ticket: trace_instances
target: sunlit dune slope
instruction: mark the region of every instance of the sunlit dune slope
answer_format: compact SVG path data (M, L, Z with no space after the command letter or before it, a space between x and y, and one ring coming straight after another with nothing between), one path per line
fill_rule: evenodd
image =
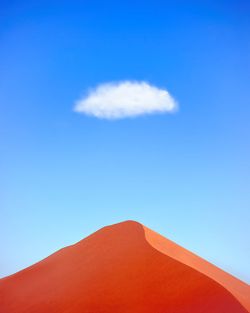
M144 226L145 232L145 236L149 243L155 248L159 251L178 261L191 267L211 278L220 284L233 294L243 305L245 307L250 311L250 286L229 274L217 267L203 259L176 244Z
M126 313L230 313L243 313L250 312L249 304L250 292L249 286L217 268L138 223L132 221L128 221L103 228L74 245L62 249L38 263L20 272L0 280L0 313Z

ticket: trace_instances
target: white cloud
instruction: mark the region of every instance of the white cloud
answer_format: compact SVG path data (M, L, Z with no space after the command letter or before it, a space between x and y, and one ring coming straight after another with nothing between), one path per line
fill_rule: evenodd
M146 82L128 81L122 82L101 84L94 89L89 91L89 94L75 103L74 111L80 113L94 116L98 118L111 119L117 119L136 116L145 114L162 113L170 113L176 111L177 107L177 103L169 93L167 90L153 86Z

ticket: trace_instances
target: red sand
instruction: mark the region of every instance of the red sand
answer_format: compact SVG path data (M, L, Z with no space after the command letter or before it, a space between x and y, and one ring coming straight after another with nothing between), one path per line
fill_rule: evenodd
M105 227L76 244L62 249L38 263L24 270L0 280L0 313L162 313L250 313L250 286L235 278L195 255L136 222L128 221L111 226Z

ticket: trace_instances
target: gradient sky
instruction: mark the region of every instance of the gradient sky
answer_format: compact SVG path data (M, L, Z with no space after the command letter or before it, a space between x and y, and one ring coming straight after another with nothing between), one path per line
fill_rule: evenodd
M64 246L76 242L102 226L129 219L137 220L244 280L250 283L250 83L250 1L162 1L158 0L144 1L26 1L2 0L0 6L0 207L0 276L5 276L32 264ZM80 115L73 111L74 102L88 89L101 83L125 80L142 80L168 90L179 103L179 111L174 114L153 115L110 121Z

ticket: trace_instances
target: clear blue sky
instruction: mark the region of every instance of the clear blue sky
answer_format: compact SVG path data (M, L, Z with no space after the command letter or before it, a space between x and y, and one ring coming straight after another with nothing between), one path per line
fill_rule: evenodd
M0 276L4 276L28 266L64 246L76 242L102 226L128 219L139 221L246 281L250 282L250 85L250 1L244 1L94 1L6 1L0 3L0 210ZM180 109L176 114L153 115L110 121L73 113L74 103L87 89L103 82L127 80L147 81L154 85L168 89L178 102Z

